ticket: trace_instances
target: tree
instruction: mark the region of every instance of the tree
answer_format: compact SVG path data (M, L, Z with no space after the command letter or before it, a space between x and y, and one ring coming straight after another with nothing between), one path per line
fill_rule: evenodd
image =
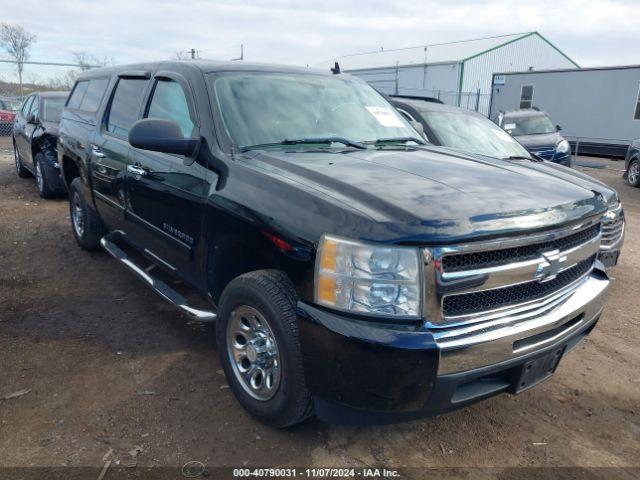
M79 51L77 52L73 52L74 59L79 65L81 70L84 71L90 69L90 68L103 67L112 63L113 63L113 60L106 56L100 59L84 51Z
M4 23L0 24L0 44L15 61L16 65L16 70L18 74L20 90L20 95L23 96L23 88L22 77L25 63L28 59L30 55L30 48L36 40L36 36L30 33L17 24L13 25Z

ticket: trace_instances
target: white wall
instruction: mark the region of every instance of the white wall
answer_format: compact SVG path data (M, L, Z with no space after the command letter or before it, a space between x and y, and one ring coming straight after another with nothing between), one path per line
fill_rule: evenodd
M462 92L475 92L479 88L482 94L490 94L493 73L523 71L528 71L532 66L534 70L541 70L575 68L577 67L561 53L537 34L533 34L522 39L498 48L466 62L464 66Z

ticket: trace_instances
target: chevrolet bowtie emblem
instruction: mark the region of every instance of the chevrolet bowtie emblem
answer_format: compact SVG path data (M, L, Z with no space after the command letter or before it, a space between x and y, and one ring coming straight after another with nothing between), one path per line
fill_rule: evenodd
M538 265L535 274L535 278L542 282L546 282L555 279L560 271L562 270L563 264L567 258L566 256L561 256L559 250L553 250L553 251L542 253L543 260Z

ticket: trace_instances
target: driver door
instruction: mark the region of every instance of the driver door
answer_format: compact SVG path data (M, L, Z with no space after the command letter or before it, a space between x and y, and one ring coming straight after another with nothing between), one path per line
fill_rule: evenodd
M197 273L191 260L200 240L202 219L208 191L208 170L190 158L181 155L147 151L131 147L127 181L128 197L127 216L137 241L145 247L146 252L171 270L177 270L189 277L195 278ZM176 73L160 72L154 76L152 92L145 110L144 118L160 118L174 121L181 126L184 137L199 137L199 125L192 93L188 83L182 76Z

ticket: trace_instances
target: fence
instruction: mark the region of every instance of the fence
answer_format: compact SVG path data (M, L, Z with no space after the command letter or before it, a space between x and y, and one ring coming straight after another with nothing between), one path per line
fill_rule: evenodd
M408 87L402 86L399 82L397 78L383 79L370 79L363 77L365 81L378 90L384 93L392 95L407 95L419 97L427 97L436 98L446 104L457 106L467 109L473 110L487 116L489 115L490 98L490 94L481 93L480 89L472 92L464 92Z

